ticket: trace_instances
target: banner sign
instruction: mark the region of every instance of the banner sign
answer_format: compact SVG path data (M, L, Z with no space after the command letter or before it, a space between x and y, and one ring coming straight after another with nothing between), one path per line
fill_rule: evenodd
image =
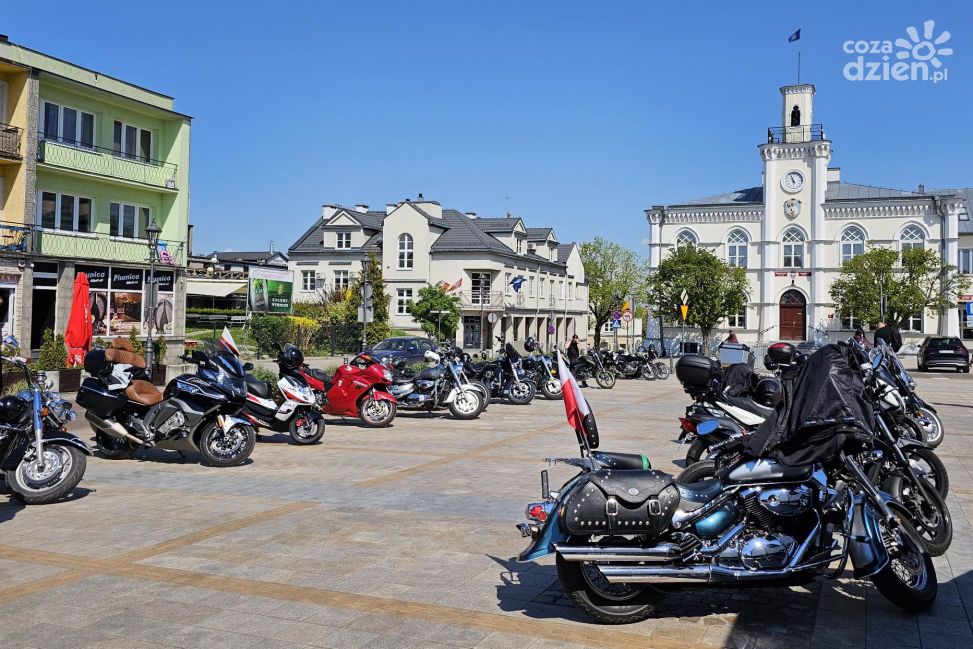
M293 271L285 269L277 269L258 267L250 267L248 293L248 311L262 313L291 313L292 307L293 283Z

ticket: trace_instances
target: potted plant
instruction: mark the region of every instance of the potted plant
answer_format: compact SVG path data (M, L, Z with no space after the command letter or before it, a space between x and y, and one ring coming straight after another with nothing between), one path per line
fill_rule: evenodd
M152 375L152 382L156 385L166 385L166 381L167 367L165 361L167 354L167 343L164 335L159 335L154 341L153 345L154 349Z
M68 356L63 335L55 335L51 328L44 331L36 365L39 370L43 370L55 383L56 389L62 392L76 392L80 388L81 376L81 368L71 368L67 367Z

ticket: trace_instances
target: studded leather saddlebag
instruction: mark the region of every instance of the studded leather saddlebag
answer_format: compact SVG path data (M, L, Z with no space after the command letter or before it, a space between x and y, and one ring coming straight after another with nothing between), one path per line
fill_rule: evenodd
M563 530L572 535L599 535L632 534L658 535L666 528L679 502L679 492L671 475L655 470L620 470L605 469L589 474L587 482L569 496L560 515L560 524Z

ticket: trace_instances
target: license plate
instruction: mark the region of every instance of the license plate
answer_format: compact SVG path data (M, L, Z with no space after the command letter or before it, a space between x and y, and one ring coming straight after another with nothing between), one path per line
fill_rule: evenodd
M955 350L939 350L939 353L942 354L952 354L956 353Z

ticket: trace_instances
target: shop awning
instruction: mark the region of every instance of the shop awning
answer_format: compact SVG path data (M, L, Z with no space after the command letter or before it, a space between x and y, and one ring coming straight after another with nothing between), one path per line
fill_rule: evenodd
M246 293L247 287L247 282L209 279L188 278L187 281L187 295L194 295L212 297L226 297L234 293Z

